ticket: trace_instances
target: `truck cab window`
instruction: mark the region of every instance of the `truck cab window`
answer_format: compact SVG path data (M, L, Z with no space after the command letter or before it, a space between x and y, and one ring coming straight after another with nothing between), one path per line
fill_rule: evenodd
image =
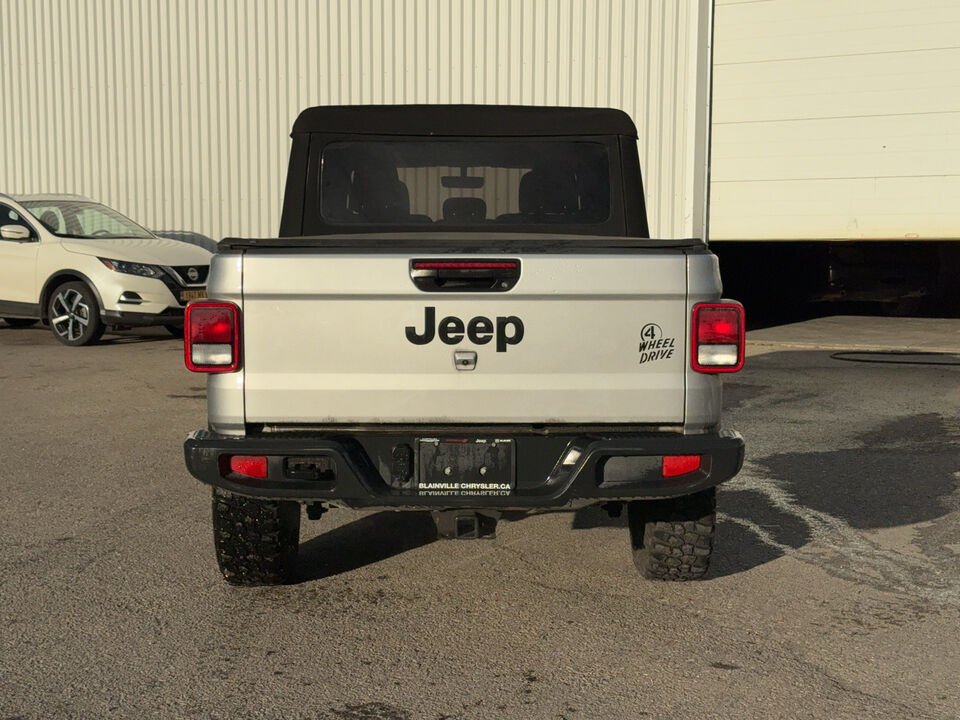
M402 141L351 141L330 143L323 148L319 194L320 214L327 224L389 224L470 226L480 224L590 224L606 222L610 214L610 171L607 147L598 141L504 141L460 140L426 141L413 139Z

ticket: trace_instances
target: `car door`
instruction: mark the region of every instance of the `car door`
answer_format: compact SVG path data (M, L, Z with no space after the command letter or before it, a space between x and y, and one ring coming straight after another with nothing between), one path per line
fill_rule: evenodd
M39 247L39 238L36 230L26 221L21 213L9 205L0 203L0 226L9 225L17 225L25 227L30 231L30 238L15 240L0 237L0 317L5 312L12 315L29 314L38 314L39 289L37 285L36 271Z

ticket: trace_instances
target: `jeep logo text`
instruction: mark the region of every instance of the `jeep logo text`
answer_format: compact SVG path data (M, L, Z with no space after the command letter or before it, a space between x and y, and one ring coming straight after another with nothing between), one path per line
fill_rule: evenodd
M485 345L496 337L496 352L505 352L508 346L520 343L524 335L524 324L517 316L498 316L495 323L490 318L483 316L476 316L466 323L456 316L445 317L437 324L435 307L427 306L425 310L423 331L419 333L414 326L407 326L405 330L407 340L416 345L427 345L438 335L442 342L448 345L458 344L466 337L472 344Z

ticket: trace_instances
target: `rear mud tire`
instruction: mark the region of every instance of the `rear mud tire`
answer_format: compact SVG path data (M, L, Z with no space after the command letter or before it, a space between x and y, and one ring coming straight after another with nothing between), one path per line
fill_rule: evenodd
M38 321L37 319L17 318L2 318L10 327L17 329L25 329L34 326Z
M259 500L214 489L212 500L214 543L219 567L224 578L229 584L241 586L258 586L286 584L294 579L299 540L300 514L300 503Z
M165 324L163 326L167 332L175 338L182 339L184 335L184 325L170 324Z
M671 499L651 501L633 501L628 504L628 516L634 563L641 575L650 580L675 581L700 580L707 574L712 554L716 520L716 490L712 488L695 494Z

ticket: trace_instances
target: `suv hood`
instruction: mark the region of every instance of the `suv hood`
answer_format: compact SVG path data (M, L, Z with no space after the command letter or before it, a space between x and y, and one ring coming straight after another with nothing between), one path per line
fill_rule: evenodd
M63 239L60 244L66 249L71 252L117 260L167 266L200 265L209 265L212 254L201 247L178 241L161 238L102 238L100 239Z

